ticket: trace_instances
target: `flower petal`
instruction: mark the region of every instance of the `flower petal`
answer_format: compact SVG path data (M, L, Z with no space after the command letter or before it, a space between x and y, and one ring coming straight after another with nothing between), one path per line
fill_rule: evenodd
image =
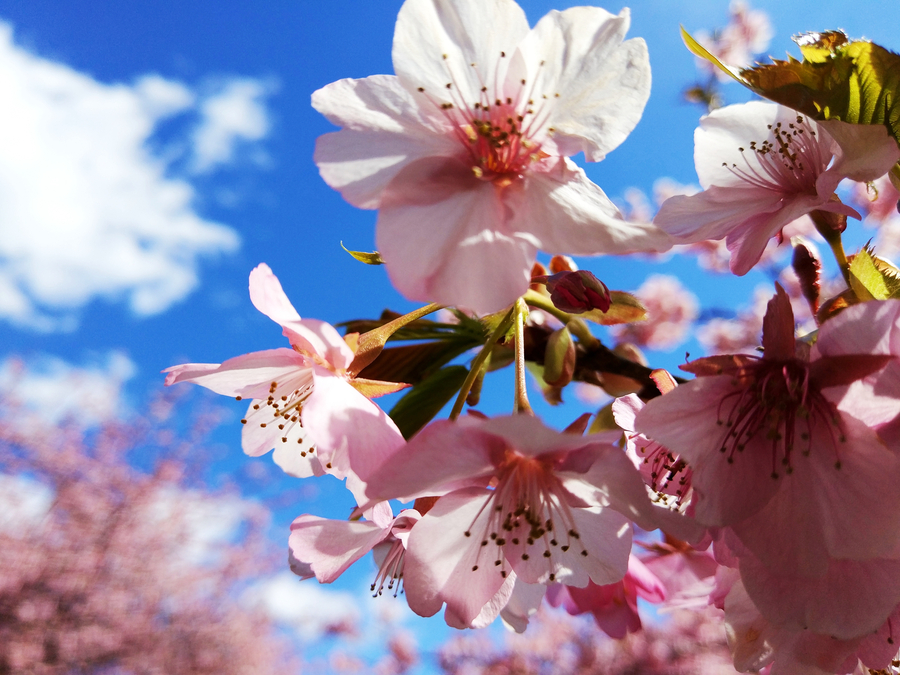
M409 299L461 306L482 314L497 311L512 303L527 290L536 250L533 238L509 231L509 216L493 184L477 180L469 169L460 162L443 158L426 158L411 164L397 175L386 190L378 219L376 241L394 286Z
M331 583L341 575L350 565L358 560L389 535L390 530L368 521L350 521L330 520L310 515L302 515L293 521L289 541L290 551L297 560L310 565L320 583Z
M410 91L416 91L419 86L427 88L424 94L440 101L463 101L471 105L481 100L481 88L486 85L490 91L498 91L497 84L503 82L509 59L530 29L524 11L512 0L407 0L400 9L395 30L392 53L394 71ZM452 86L457 92L452 99L447 91Z
M251 301L258 310L280 325L292 321L299 321L301 317L288 299L279 281L267 264L261 263L251 271L249 281L249 289Z
M269 395L272 382L280 382L288 378L293 379L301 371L310 373L308 383L312 383L308 359L290 349L281 348L250 353L229 359L221 364L185 364L171 367L163 371L168 374L164 383L168 386L181 382L191 382L207 388L221 395L238 396L245 398L264 399Z
M833 166L828 170L843 177L862 182L872 181L884 175L900 158L900 148L884 124L849 124L836 119L818 122L819 128L825 130L834 140L839 148Z
M552 137L561 155L570 156L583 151L588 161L600 161L613 149L622 143L640 119L650 92L650 67L645 42L639 39L622 42L630 23L629 9L624 9L617 17L597 7L574 7L561 12L553 11L544 16L521 44L520 51L527 65L529 76L534 78L533 97L547 96L545 104L554 106L548 116L553 130Z
M315 383L312 392L303 405L303 419L304 425L316 445L319 456L329 473L342 477L353 474L363 481L390 456L406 443L394 423L378 406L358 392L344 379L317 365L313 370Z
M536 237L537 247L549 252L582 255L615 254L664 251L671 247L671 239L654 224L627 221L599 187L588 179L583 170L568 159L562 159L548 171L532 171L521 185L510 186L511 195L505 199L514 213L510 227L516 231Z
M360 208L378 209L383 190L398 172L409 163L424 156L457 154L460 146L442 119L429 118L395 76L377 75L362 79L345 79L330 84L312 94L312 106L343 130L323 135L317 140L314 158L322 177L328 185L339 191L348 202Z
M503 455L506 445L502 439L479 429L476 419L465 417L456 421L440 420L431 424L414 437L401 452L395 455L368 479L367 496L370 500L397 499L405 502L421 494L440 495L471 485L481 477L483 481L495 471L494 459Z
M740 565L742 580L748 594L763 615L773 623L787 625L844 639L860 637L877 630L900 601L900 560L869 560L865 561L831 560L822 574L815 577L796 576L773 571L751 557L744 557Z
M772 453L755 447L736 454L728 461L729 453L719 452L729 430L718 424L721 402L734 394L736 385L730 376L710 376L699 378L679 386L668 394L650 401L637 416L635 422L636 430L665 446L685 459L693 471L692 485L697 497L695 516L698 522L710 526L726 525L741 521L760 510L778 490L778 481L772 480Z
M500 568L493 565L493 560L484 555L479 541L464 535L468 531L480 531L486 528L489 515L484 508L491 491L480 488L468 488L441 497L434 506L415 526L409 536L404 572L405 591L410 608L420 616L433 616L445 602L463 625L470 625L499 590L505 581Z

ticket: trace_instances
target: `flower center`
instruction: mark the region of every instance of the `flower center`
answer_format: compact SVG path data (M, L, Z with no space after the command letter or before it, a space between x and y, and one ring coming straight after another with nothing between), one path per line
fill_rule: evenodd
M763 359L742 369L735 377L733 383L739 389L725 396L719 404L717 424L727 428L720 445L720 452L726 455L729 464L744 450L748 443L759 440L770 445L772 457L772 479L778 479L782 472L789 475L793 470L793 452L798 449L805 457L809 455L814 444L819 448L825 447L823 441L829 441L834 452L836 469L841 469L840 444L847 442L838 416L833 406L810 381L808 364L797 360L782 362L767 361ZM730 406L726 415L722 412Z
M507 577L509 560L519 557L522 561L543 560L548 574L544 580L551 582L556 581L556 573L561 565L555 559L575 548L579 550L581 556L587 557L588 553L583 546L570 508L567 502L568 494L549 466L537 459L523 457L507 449L507 458L498 473L496 486L491 492L472 525L465 533L466 537L475 536L471 529L486 510L487 520L481 534L480 548L472 572L486 564L497 569L503 578Z
M723 163L732 173L754 186L788 194L805 193L816 194L816 179L827 168L832 155L824 150L815 130L804 116L797 115L794 122L769 124L770 136L761 142L753 141L749 143L749 151L755 154L757 162L750 162L746 156L747 149L739 146L739 150L744 156L744 167Z
M301 383L290 380L279 383L275 380L270 384L268 398L253 400L245 418L240 420L243 425L257 425L263 429L269 429L273 426L277 427L282 443L295 442L300 446L300 455L304 458L315 453L315 447L309 444L302 423L302 404L312 392L312 382ZM236 400L242 400L239 395Z
M383 545L388 547L387 553L380 564L374 581L369 588L374 597L381 596L386 585L389 590L394 590L394 598L402 591L402 582L405 552L405 548L402 542L396 538L392 538Z
M460 93L459 80L452 71L447 56L443 55L447 68L448 81L440 97L430 96L422 86L417 91L426 94L431 104L437 107L452 126L455 134L464 147L474 175L479 179L492 182L502 188L524 176L531 164L550 156L541 150L541 143L538 138L555 130L547 127L550 105L540 105L551 98L545 94L538 95L524 77L516 83L509 78L502 82L497 77L491 78L496 84L492 86L487 85L478 64L469 64L481 84L477 100L468 100ZM501 52L498 67L506 58L505 52Z
M650 488L655 492L654 501L669 507L679 508L691 488L692 476L692 471L681 457L673 453L667 448L656 442L648 439L641 434L632 434L631 439L635 445L635 449L650 472Z

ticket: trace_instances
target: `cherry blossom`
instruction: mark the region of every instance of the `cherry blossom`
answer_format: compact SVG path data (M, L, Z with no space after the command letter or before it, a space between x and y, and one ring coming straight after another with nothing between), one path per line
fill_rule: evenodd
M361 495L361 479L404 443L399 430L385 413L353 387L346 370L353 359L353 352L331 324L313 319L301 319L269 267L263 263L252 271L250 277L250 297L255 307L281 326L292 347L255 352L230 359L220 364L185 364L167 369L166 386L181 382L193 382L220 394L252 399L243 423L242 443L245 454L258 457L275 447L274 460L287 473L301 478L328 473L340 478L349 477L348 488Z
M552 431L533 417L522 415L489 419L469 417L454 422L440 421L431 424L368 480L367 493L371 499L398 498L404 501L426 493L440 497L409 535L404 581L411 609L423 616L431 616L447 603L447 615L463 625L471 625L514 573L523 584L563 583L584 588L590 581L601 585L620 581L626 572L631 544L631 527L625 515L645 522L649 502L639 476L622 451L605 441Z
M769 240L778 235L786 225L805 214L818 210L860 218L859 213L835 197L835 190L843 178L866 181L881 177L900 157L900 148L882 125L855 125L833 120L818 123L783 106L760 101L719 108L703 118L695 134L695 166L704 191L696 195L672 197L663 204L654 221L680 244L724 238L731 254L730 268L733 273L743 275L759 261Z
M350 565L375 548L384 548L376 578L371 587L373 593L380 595L386 585L389 590L395 589L399 592L402 584L405 543L409 532L422 515L415 509L404 510L395 518L388 503L380 502L366 512L367 520L349 521L330 520L311 515L302 515L292 523L289 544L291 555L298 561L308 565L320 583L331 583L341 575Z
M613 333L617 340L633 343L638 346L656 350L670 351L688 338L688 332L698 315L698 298L675 277L670 275L655 274L650 276L634 293L647 310L648 320L614 327Z
M787 296L779 286L777 295L770 301L763 328L764 356L734 355L700 359L682 367L701 376L648 403L635 419L635 429L684 457L692 469L693 514L705 526L729 526L741 544L772 569L787 574L822 575L832 558L863 560L896 554L900 522L893 505L883 498L900 480L900 459L865 423L835 408L822 392L881 370L892 357L847 352L807 360L805 344L795 342L793 316ZM840 315L823 325L820 340L844 323Z
M666 599L666 591L660 580L633 554L629 559L627 572L621 581L601 586L590 582L585 588L572 587L560 584L553 585L548 590L547 598L550 604L557 607L562 606L572 615L588 613L592 614L599 628L612 638L623 638L629 633L633 633L640 630L642 626L637 604L639 597L649 602L658 603Z
M355 207L379 209L376 240L393 284L407 297L467 307L482 314L499 310L525 292L537 250L582 255L664 250L670 245L665 234L649 224L627 222L608 198L568 157L583 152L588 161L600 161L624 140L638 122L649 94L650 76L646 46L640 38L623 41L631 20L627 8L617 16L591 6L551 12L530 30L523 11L513 0L406 0L397 18L392 55L396 76L378 75L359 80L343 79L313 93L313 106L343 130L320 137L314 155L323 179Z

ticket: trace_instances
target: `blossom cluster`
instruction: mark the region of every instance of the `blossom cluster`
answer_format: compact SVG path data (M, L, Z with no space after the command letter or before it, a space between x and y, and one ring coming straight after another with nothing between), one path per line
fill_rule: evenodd
M327 584L371 551L377 563L371 592L403 593L411 609L421 616L442 615L455 628L481 628L498 618L520 633L544 603L594 618L599 629L617 639L642 629L639 601L706 612L722 621L734 666L738 671L822 675L888 668L897 652L892 626L900 619L900 514L889 496L900 481L900 272L870 248L847 256L841 234L861 212L841 199L840 183L882 181L900 159L898 144L884 124L820 118L803 108L758 101L718 108L702 118L695 135L695 164L702 191L669 195L655 214L625 216L570 157L601 161L625 139L640 119L651 88L647 48L640 38L626 39L630 14L582 6L549 13L532 28L514 0L405 0L397 20L392 52L395 74L340 80L313 93L312 105L340 129L320 138L314 155L323 179L356 207L377 210L377 254L352 253L363 262L385 265L391 283L408 299L432 303L413 313L347 323L344 336L326 322L301 318L270 268L262 263L249 274L253 306L280 326L288 345L213 363L168 368L166 383L191 382L250 403L242 422L242 449L253 457L269 452L284 472L302 479L329 474L344 481L355 503L348 521L300 514L288 535L292 570ZM771 288L732 341L709 338L724 351L680 366L690 379L649 367L638 347L671 348L699 316L696 301L676 278L653 278L634 294L616 291L577 265L568 255L658 254L678 245L715 247L738 276L760 265L772 241L792 247L793 269ZM561 432L537 418L528 401L528 373L537 374L544 395L557 403L569 383L586 383L619 397L594 418L579 417ZM516 370L511 414L488 417L477 410L485 374L509 364ZM843 275L837 286L825 278L812 235L823 238ZM758 17L739 8L749 45L766 33ZM621 343L611 350L589 329L591 323L610 326ZM388 415L373 399L404 392ZM424 318L445 307L444 321ZM434 418L452 401L447 419Z

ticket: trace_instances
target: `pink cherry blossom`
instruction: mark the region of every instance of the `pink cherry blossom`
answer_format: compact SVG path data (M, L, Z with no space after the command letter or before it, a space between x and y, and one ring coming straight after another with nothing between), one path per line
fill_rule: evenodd
M230 359L220 364L185 364L167 369L166 386L181 382L193 382L220 394L252 399L243 423L242 443L245 454L258 457L275 447L274 461L288 473L300 477L330 473L340 478L349 477L348 487L361 496L361 480L404 442L399 430L384 412L352 386L346 370L353 358L353 352L334 328L326 322L301 318L284 293L280 283L266 264L260 264L250 274L250 294L254 307L281 325L292 347L255 352Z
M633 554L629 559L627 571L622 581L601 586L590 582L584 589L558 584L549 587L547 594L548 603L556 607L563 606L570 615L591 613L600 629L612 638L623 638L628 634L641 630L642 626L637 604L639 597L649 602L658 603L666 599L666 591L660 580Z
M741 544L771 569L783 574L822 575L832 558L863 560L896 555L900 521L895 507L883 497L900 484L900 458L865 423L837 409L822 391L857 380L884 367L891 357L871 354L837 353L808 360L805 344L795 344L793 316L787 296L779 286L777 295L770 301L763 328L764 357L740 355L705 358L683 367L701 376L648 403L635 419L635 429L681 455L692 469L692 511L701 525L730 527ZM822 326L820 340L843 324L840 315Z
M833 120L818 123L786 107L764 102L750 102L718 109L703 118L695 134L695 166L704 192L690 196L675 196L663 204L654 222L681 243L724 238L731 253L730 271L743 276L759 261L770 239L778 235L786 225L803 215L818 210L860 218L859 214L835 197L835 190L844 177L859 181L873 180L885 174L900 157L900 149L883 125L855 125Z
M689 330L697 317L699 309L697 297L690 291L675 276L656 274L650 276L634 293L647 309L647 320L614 327L613 334L619 342L629 342L649 349L670 351L687 339Z
M878 669L887 667L897 652L893 630L900 618L900 609L894 609L889 618L875 630L864 636L843 639L827 634L770 621L760 613L735 571L720 578L720 583L726 586L717 592L724 597L725 622L729 645L733 653L735 668L741 672L756 671L767 665L769 675L829 675L861 672L869 674L868 668ZM858 664L865 664L865 668L857 671Z
M469 418L432 423L368 481L367 495L375 500L390 497L405 500L424 494L441 496L430 511L418 522L409 537L404 580L411 609L428 617L447 605L447 615L463 625L471 625L514 573L518 583L543 584L558 582L583 588L590 581L601 585L619 581L625 575L631 544L631 527L625 514L644 522L650 504L638 474L620 449L602 440L555 432L533 417L522 415L490 419Z
M367 520L349 521L331 520L311 515L301 515L292 523L289 544L291 555L299 562L308 565L320 583L331 583L341 575L350 565L378 546L383 549L376 578L371 587L373 593L380 595L385 587L401 591L406 540L410 531L422 515L414 509L404 510L395 518L388 503L380 502L366 512Z
M653 493L655 501L678 508L689 501L690 497L692 471L685 461L658 443L635 431L635 417L644 407L644 403L636 394L629 394L613 402L612 411L617 425L625 431L626 453L638 469L644 481Z
M583 152L588 161L600 161L624 140L638 122L649 94L650 74L646 47L642 39L623 40L630 22L627 8L616 16L596 7L578 7L549 14L530 30L523 10L512 0L406 0L397 18L392 55L396 76L378 75L359 80L343 79L313 93L313 106L343 130L320 137L314 157L324 180L357 207L379 209L376 240L392 282L406 297L468 307L480 314L500 310L525 292L537 250L584 255L663 250L670 246L666 236L655 227L626 221L608 198L568 157Z

